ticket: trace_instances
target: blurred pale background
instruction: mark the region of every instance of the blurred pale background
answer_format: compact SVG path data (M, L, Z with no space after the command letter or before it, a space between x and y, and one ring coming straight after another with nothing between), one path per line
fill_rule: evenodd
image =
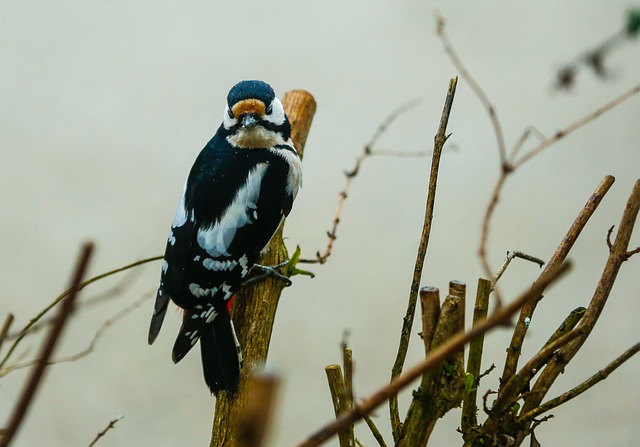
M381 120L394 108L416 97L423 103L398 121L380 140L380 149L422 150L431 148L449 78L457 74L436 37L433 13L438 9L448 20L447 30L458 52L497 107L509 147L531 123L548 135L637 84L640 79L639 43L621 46L608 60L613 75L606 83L583 71L572 93L552 93L553 74L563 63L619 30L630 1L451 2L419 1L240 2L46 1L10 0L0 7L0 185L3 197L0 246L0 314L15 312L17 329L64 288L81 240L94 239L98 248L90 273L96 274L145 257L161 254L183 182L194 157L219 125L227 91L238 79L257 78L270 82L281 97L287 89L304 88L314 93L319 106L306 149L304 186L285 229L291 249L299 244L308 258L324 246L344 174ZM344 330L350 330L356 365L355 385L358 396L366 396L387 382L395 354L424 211L429 159L368 159L348 198L334 252L326 266L312 266L316 279L298 278L282 297L267 366L282 374L283 381L271 446L290 446L333 417L323 367L340 360L339 343ZM83 446L117 414L126 416L98 445L208 446L214 402L203 384L197 352L175 367L169 357L179 318L170 318L156 345L147 347L146 335L151 300L107 331L88 358L52 367L15 446ZM574 273L547 295L533 321L525 354L532 354L571 309L588 303L608 253L603 239L609 226L617 224L631 187L640 173L640 97L636 97L558 144L526 166L509 182L494 221L490 251L492 265L498 265L508 249L519 249L547 259L602 176L612 173L618 180L573 250ZM446 153L442 164L434 224L423 282L444 289L451 278L465 281L473 292L480 271L477 253L481 217L499 171L495 139L485 111L464 81L460 82L449 128L458 151ZM535 432L542 445L633 445L640 436L640 359L634 358L593 390L552 413L557 416ZM552 390L550 398L585 379L640 339L638 257L625 264L599 326ZM132 287L116 300L86 310L69 325L58 355L85 349L98 326L120 309L157 286L159 262L142 268ZM522 290L540 273L534 265L518 262L508 272L501 287L509 299ZM0 390L0 420L5 421L26 375L18 371L2 379ZM457 410L435 427L432 445L460 445ZM489 335L485 363L502 367L507 330ZM376 420L389 441L388 408L378 409ZM418 362L422 351L415 338L407 363ZM357 426L358 436L368 445L375 445L365 426ZM482 384L496 389L496 372ZM108 283L85 291L88 298ZM405 412L408 392L400 402ZM34 356L36 343L25 355Z

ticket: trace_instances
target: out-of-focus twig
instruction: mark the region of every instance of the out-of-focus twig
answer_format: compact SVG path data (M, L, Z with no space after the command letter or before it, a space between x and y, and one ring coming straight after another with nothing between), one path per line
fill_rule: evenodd
M253 373L249 379L247 385L247 389L244 399L244 404L240 410L238 415L236 433L237 447L262 447L265 442L269 428L273 421L274 405L280 382L279 378L271 374L259 373Z
M640 8L635 7L626 13L625 22L621 29L598 45L580 54L573 60L564 64L558 71L555 82L555 88L558 90L567 90L573 87L578 71L581 67L585 67L591 70L594 74L600 78L606 78L609 74L606 64L607 57L612 51L615 48L627 41L637 38L640 31Z
M568 271L570 264L565 263L555 270L543 280L533 285L531 289L521 295L513 301L495 310L489 318L473 326L470 330L456 334L448 342L431 352L429 356L415 366L404 372L371 396L355 405L353 409L318 430L301 443L297 447L312 447L320 445L345 427L362 418L419 377L426 371L439 365L454 352L458 351L472 340L499 325L505 324L514 313L526 302L534 297L550 284L559 278Z
M141 270L131 269L123 278L110 288L99 293L88 297L84 297L81 301L77 302L74 311L77 316L80 312L90 307L112 299L125 293L129 287L133 285L136 277ZM42 329L53 323L54 316L42 318L29 329L27 334L31 336L37 333ZM6 340L14 340L21 335L23 330L10 333L7 336Z
M0 331L0 350L2 346L2 345L4 341L7 337L9 330L14 320L14 315L11 313L9 313L6 318L1 330Z
M454 49L445 31L445 20L440 14L436 13L436 19L437 33L442 43L444 49L448 56L460 73L460 75L469 85L475 94L484 106L487 111L494 129L500 156L501 165L507 167L506 148L504 137L499 119L497 117L496 109L477 81L473 77L464 65Z
M100 439L104 436L105 436L108 431L114 428L115 428L116 423L123 419L125 417L121 415L119 415L108 423L108 424L102 431L98 433L91 443L90 443L88 447L93 447L98 441Z
M7 353L0 362L0 370L5 365L18 345L31 329L38 321L61 301L71 294L72 289L67 289L30 320L28 324L22 329ZM163 256L157 256L138 261L93 277L82 282L78 286L78 291L93 283L112 275L150 262L163 259Z
M56 323L52 326L48 335L41 349L38 362L32 372L12 413L8 423L0 441L0 447L8 447L13 439L26 415L29 407L32 402L50 358L58 341L67 320L73 309L74 303L78 293L90 259L93 249L93 243L86 243L83 246L72 277L71 284L67 298L59 309Z
M445 143L450 134L446 133L457 85L457 77L450 80L438 130L434 138L434 148L431 165L424 221L410 289L406 313L403 322L398 350L391 374L392 380L402 372L407 353L415 312L425 258L429 240L433 217L440 160ZM397 396L392 396L389 404L392 430L395 441L399 438L401 429Z
M132 303L104 322L96 332L87 348L75 354L49 360L48 365L75 361L84 357L91 353L93 351L98 340L107 329L121 319L128 315L151 297L154 292L150 292L145 294L140 298ZM31 366L39 361L37 358L33 360L30 360L7 365L4 369L0 370L0 377L2 377L13 371Z

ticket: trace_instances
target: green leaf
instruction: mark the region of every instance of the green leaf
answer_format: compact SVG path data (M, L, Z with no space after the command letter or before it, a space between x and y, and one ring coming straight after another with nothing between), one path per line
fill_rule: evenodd
M303 270L296 267L300 259L301 254L301 250L299 245L297 245L295 250L291 256L287 264L285 272L286 276L290 277L298 275L303 275L308 276L312 278L315 277L315 274L309 271Z
M475 379L474 375L470 373L466 373L465 378L465 394L469 394L477 388L474 388L475 383Z

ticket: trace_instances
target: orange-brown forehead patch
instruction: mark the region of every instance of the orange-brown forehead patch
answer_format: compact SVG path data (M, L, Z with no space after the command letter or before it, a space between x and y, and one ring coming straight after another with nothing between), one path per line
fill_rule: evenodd
M265 113L265 106L263 102L259 100L255 99L244 99L235 104L231 109L234 116L237 118L245 114L256 114L259 116L263 116Z

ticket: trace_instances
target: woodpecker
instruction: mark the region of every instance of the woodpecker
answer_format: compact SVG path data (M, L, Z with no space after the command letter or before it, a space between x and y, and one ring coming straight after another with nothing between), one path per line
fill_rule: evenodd
M160 330L170 300L183 309L182 324L172 351L173 362L177 363L200 341L204 379L212 394L217 395L220 390L237 391L241 361L240 349L229 313L233 297L285 216L289 214L301 183L301 162L290 137L291 127L282 105L270 85L262 81L246 80L238 83L229 91L222 124L197 157L186 180L168 239L148 337L149 345L154 342Z

